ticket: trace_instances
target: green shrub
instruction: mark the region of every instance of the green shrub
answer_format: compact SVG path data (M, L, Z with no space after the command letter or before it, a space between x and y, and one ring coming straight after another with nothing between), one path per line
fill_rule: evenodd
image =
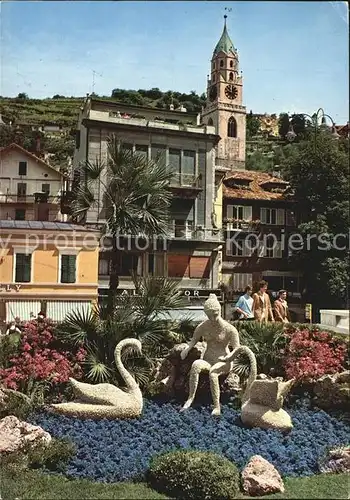
M156 456L152 459L147 476L148 481L153 488L174 498L178 498L192 500L227 500L236 498L239 491L239 472L235 465L227 459L211 452L184 450L179 450Z
M31 449L29 446L18 451L1 456L1 467L8 467L19 471L27 468L34 469L42 468L53 471L63 472L67 463L76 452L75 445L66 439L55 439L54 437L48 445L39 445Z

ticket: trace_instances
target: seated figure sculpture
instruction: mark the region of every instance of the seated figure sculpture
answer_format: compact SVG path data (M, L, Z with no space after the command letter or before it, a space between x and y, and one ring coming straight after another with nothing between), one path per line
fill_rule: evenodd
M236 350L240 345L238 332L236 328L221 317L221 306L215 294L210 294L204 306L204 311L209 318L196 327L193 337L188 345L181 353L182 361L186 358L189 352L202 337L206 343L206 347L201 356L201 358L193 362L190 372L189 385L189 396L181 411L190 407L194 400L198 385L200 373L203 371L209 371L210 386L214 408L211 415L221 415L219 376L223 374L228 374L232 368L232 361L220 361L220 358L225 358L233 355ZM229 349L229 344L235 350L231 352Z

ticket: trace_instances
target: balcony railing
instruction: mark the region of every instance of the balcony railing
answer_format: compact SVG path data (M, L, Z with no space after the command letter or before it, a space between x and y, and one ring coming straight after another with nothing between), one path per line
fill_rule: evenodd
M172 187L188 189L190 188L197 189L201 189L202 187L201 176L197 176L192 174L176 173L174 173L171 181L170 182L170 186Z
M233 220L226 219L224 222L226 231L245 231L249 232L253 231L257 231L259 230L261 225L261 221L259 220L253 220L249 221L241 220Z
M8 194L0 194L0 203L22 203L26 204L41 203L50 203L54 204L59 202L60 198L60 195L55 196L51 196L45 193L35 193L37 194L30 195Z
M223 235L222 230L218 229L210 228L205 228L201 226L179 225L175 225L169 230L168 237L171 239L187 240L208 241L223 241Z

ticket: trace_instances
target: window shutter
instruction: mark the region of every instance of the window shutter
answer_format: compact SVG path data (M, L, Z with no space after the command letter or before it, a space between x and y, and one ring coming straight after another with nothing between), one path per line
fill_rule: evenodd
M31 254L28 255L24 254L16 254L16 260L15 281L18 282L30 282L31 274Z
M277 217L276 224L284 226L285 224L285 209L277 209Z
M261 208L260 211L260 215L261 223L266 224L267 218L267 209L265 208Z
M227 218L231 218L235 217L233 215L233 205L227 205Z
M61 283L75 283L76 281L76 256L74 255L62 255L61 258Z
M274 250L274 257L276 258L280 258L282 257L282 253L281 242L279 241L277 241Z
M168 277L189 277L189 256L187 255L172 254L168 254Z
M266 248L264 244L265 243L261 241L260 243L259 241L258 252L258 257L264 257L266 254Z
M243 219L249 221L253 220L252 219L252 207L250 206L244 206L243 209Z

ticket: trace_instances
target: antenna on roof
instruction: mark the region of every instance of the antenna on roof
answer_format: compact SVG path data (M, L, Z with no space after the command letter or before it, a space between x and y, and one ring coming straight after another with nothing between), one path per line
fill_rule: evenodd
M103 75L99 73L94 70L92 70L92 94L94 94L95 86L95 75L97 75L101 77L103 76Z

